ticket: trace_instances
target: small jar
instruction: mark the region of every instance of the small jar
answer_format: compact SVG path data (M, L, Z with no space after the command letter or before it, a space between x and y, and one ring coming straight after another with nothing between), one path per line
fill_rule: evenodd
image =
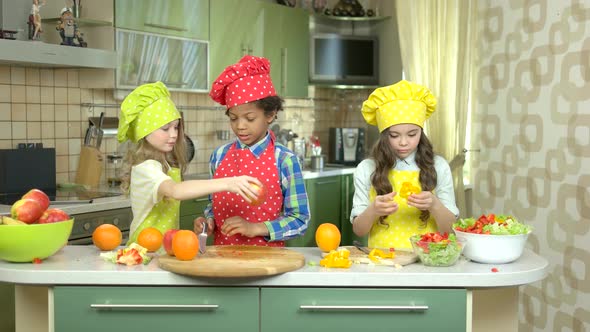
M123 157L118 154L108 154L107 157L106 180L109 187L117 187L121 185L121 181L123 161Z

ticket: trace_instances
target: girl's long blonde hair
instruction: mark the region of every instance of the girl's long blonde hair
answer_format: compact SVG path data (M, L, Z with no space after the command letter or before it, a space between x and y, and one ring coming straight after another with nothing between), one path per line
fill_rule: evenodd
M183 119L181 118L179 122L177 141L172 151L168 153L164 153L156 149L147 141L145 137L141 139L135 144L130 144L130 147L126 154L123 174L121 178L121 189L128 195L131 178L131 171L133 166L140 164L147 160L155 160L161 163L163 172L167 173L170 167L175 167L180 168L181 174L185 173L187 165L187 149L186 145Z

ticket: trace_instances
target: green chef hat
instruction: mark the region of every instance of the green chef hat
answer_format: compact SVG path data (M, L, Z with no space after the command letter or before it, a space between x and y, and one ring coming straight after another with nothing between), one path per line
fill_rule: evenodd
M121 111L119 116L118 135L118 141L123 142L129 139L133 142L137 142L157 129L177 119L182 118L175 105L170 98L170 94L166 86L161 82L143 84L134 90L126 97L121 105Z

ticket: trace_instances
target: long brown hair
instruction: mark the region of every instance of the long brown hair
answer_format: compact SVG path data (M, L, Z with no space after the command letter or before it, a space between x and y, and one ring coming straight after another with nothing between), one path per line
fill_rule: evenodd
M371 182L376 191L377 195L384 195L393 191L392 185L388 178L390 170L394 168L396 164L396 155L389 141L389 131L385 130L381 132L379 139L372 148L371 157L375 163L375 170L371 177ZM437 181L437 174L434 167L434 155L433 146L422 130L416 153L415 159L420 171L419 176L419 180L423 191L432 191L436 187ZM422 210L420 218L424 223L428 219L430 215L428 210ZM385 217L383 216L379 218L381 224L386 225L384 222Z
M181 174L185 173L187 166L186 145L183 119L181 118L179 122L178 133L177 140L171 152L165 153L155 149L146 139L145 137L141 139L135 144L130 144L130 147L126 155L123 174L121 180L121 188L123 192L128 193L131 179L131 171L132 167L141 163L147 160L155 160L161 163L163 172L167 173L170 167L175 167L180 168Z

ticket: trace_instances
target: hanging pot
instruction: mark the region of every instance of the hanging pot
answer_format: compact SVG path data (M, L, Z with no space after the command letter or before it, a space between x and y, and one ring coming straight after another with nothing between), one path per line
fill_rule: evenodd
M193 160L195 153L195 146L193 142L190 138L189 136L185 135L186 149L186 155L187 163L189 163Z

